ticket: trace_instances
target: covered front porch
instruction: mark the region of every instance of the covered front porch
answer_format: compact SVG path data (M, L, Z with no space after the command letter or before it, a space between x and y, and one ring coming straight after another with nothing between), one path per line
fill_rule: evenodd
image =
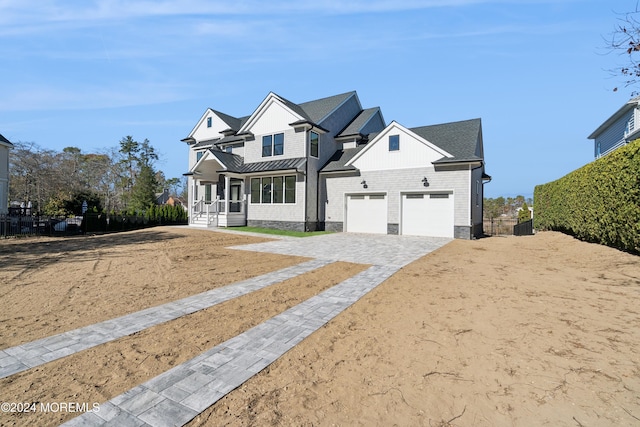
M189 224L194 226L209 227L245 226L247 222L245 182L245 178L243 174L231 172L213 155L206 153L198 162L187 175L191 177L191 187L189 193Z

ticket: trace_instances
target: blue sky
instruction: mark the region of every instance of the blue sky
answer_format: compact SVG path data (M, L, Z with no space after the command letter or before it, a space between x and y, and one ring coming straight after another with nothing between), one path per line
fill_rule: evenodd
M0 133L12 141L34 142L44 148L59 150L75 145L86 153L116 146L126 134L140 141L147 138L162 156L158 165L167 177L180 177L187 169L187 146L182 142L208 107L236 116L250 115L270 91L299 103L356 89L364 108L380 106L386 121L413 127L481 117L483 126L486 170L494 178L485 188L486 197L532 195L534 186L556 179L593 160L593 144L586 136L629 99L633 88L612 89L623 82L607 71L625 62L623 57L607 51L605 39L612 33L622 13L636 9L636 0L294 0L179 1L97 0L0 0Z

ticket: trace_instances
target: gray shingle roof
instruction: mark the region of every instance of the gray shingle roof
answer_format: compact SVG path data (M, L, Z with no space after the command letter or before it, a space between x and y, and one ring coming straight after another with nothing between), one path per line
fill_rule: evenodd
M363 149L367 146L365 145L361 145L357 147L349 149L339 150L335 153L323 167L320 172L332 172L349 171L353 171L357 170L353 165L346 166L344 165Z
M332 111L347 99L355 94L355 91L345 93L302 103L298 105L306 115L306 118L317 124L318 124Z
M284 103L286 106L295 112L299 115L308 120L312 120L311 118L303 108L299 105L292 102L285 98L278 95L277 95Z
M409 129L428 141L443 149L454 156L453 158L442 158L434 163L442 163L460 161L482 160L481 143L481 119L472 119L463 121L413 128Z
M356 135L360 134L363 127L371 118L375 114L379 111L379 107L366 109L360 112L342 131L338 133L337 137L349 136Z
M295 158L258 162L245 164L243 157L215 149L210 151L227 169L230 172L249 174L253 173L266 172L289 170L300 170L304 165L307 159L303 158Z
M237 132L244 123L250 116L239 118L234 117L213 109L210 109L224 121L229 127Z
M479 155L481 152L481 119L473 119L469 120L415 128L409 129L413 132L446 151L454 156L453 158L442 158L433 163L446 163L464 161L484 160ZM335 153L324 166L320 172L330 172L349 171L358 170L351 165L347 166L345 164L368 145L364 144L356 148L340 150ZM379 134L377 133L368 134L368 140L371 141Z

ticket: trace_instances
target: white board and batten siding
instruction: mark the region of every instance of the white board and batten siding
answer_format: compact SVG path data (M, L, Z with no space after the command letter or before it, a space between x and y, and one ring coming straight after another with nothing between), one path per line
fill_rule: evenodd
M229 125L222 120L219 116L215 114L212 110L208 109L202 117L190 135L192 137L197 141L203 141L224 137L220 132L229 129ZM208 126L209 119L211 119L211 127Z
M410 131L397 124L391 124L372 141L369 146L352 161L352 164L361 171L376 171L421 168L427 166L431 166L431 163L446 156L446 152L420 139ZM399 135L399 150L395 151L389 151L389 135Z

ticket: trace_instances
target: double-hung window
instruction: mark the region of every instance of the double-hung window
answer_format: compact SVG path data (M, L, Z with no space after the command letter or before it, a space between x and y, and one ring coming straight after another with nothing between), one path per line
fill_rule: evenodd
M262 157L268 157L273 156L282 155L284 150L284 133L280 133L272 135L267 135L263 136L262 141Z

